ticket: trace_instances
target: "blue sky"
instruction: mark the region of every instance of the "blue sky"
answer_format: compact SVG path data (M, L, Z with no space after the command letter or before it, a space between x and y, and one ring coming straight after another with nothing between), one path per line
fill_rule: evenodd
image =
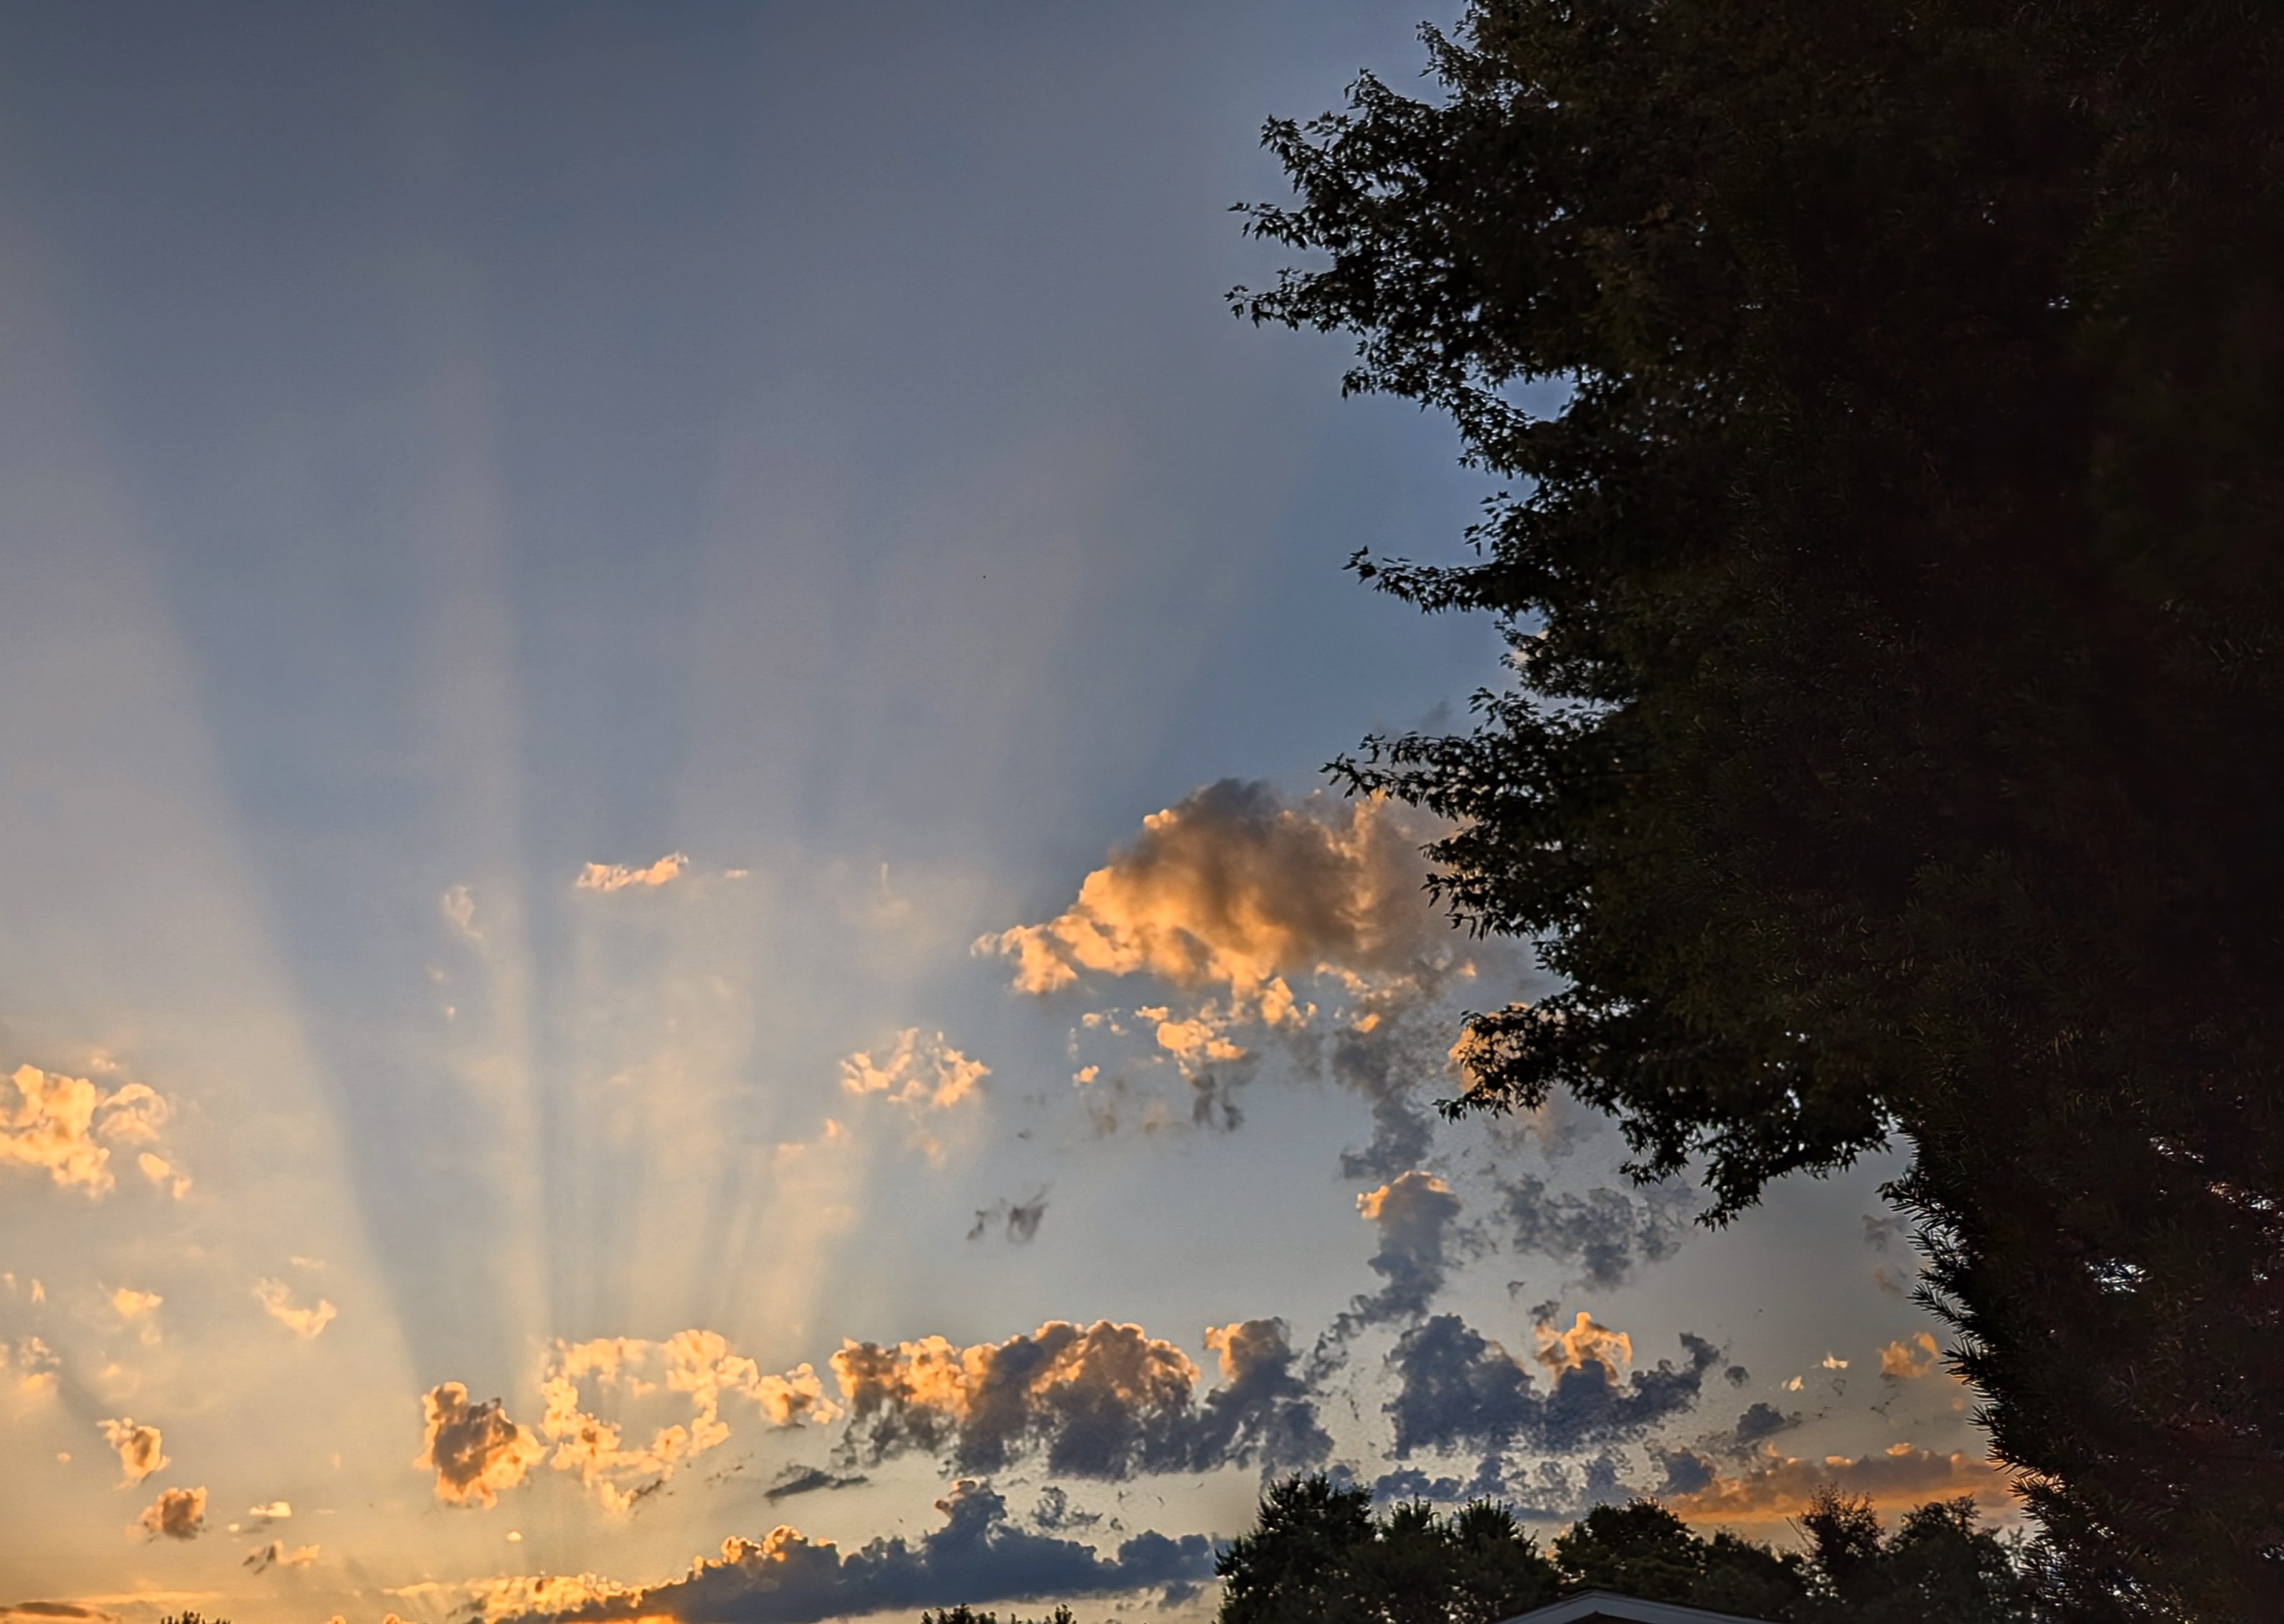
M1276 269L1228 208L1279 191L1260 121L1330 107L1357 66L1416 73L1415 6L46 6L0 15L0 1433L22 1470L0 1487L0 1616L146 1618L186 1604L244 1623L565 1612L799 1619L1068 1594L1096 1612L1209 1609L1198 1539L1239 1531L1265 1470L1320 1464L1398 1491L1495 1487L1557 1524L1595 1497L1640 1488L1764 1533L1819 1480L1905 1500L1988 1487L1959 1389L1928 1363L1905 1244L1875 1225L1881 1166L1792 1190L1719 1236L1689 1227L1687 1193L1624 1194L1613 1136L1572 1113L1504 1128L1428 1127L1459 1011L1531 993L1527 958L1444 931L1418 894L1420 824L1320 793L1319 767L1369 731L1447 722L1502 671L1493 628L1418 616L1341 574L1353 550L1449 557L1482 494L1443 425L1393 402L1341 400L1341 342L1237 324L1224 295ZM1436 1409L1436 1372L1524 1374L1506 1409ZM1022 1358L1047 1371L992 1412L985 1378Z

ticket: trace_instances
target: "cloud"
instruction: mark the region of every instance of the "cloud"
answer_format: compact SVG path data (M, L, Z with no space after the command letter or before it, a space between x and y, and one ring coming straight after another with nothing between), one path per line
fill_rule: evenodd
M587 863L575 882L575 888L610 893L630 887L660 888L677 879L688 869L691 861L687 855L677 852L665 855L645 868L633 868L594 863Z
M167 1488L140 1514L139 1525L152 1537L164 1537L183 1541L192 1540L203 1533L207 1492L203 1487L189 1488Z
M129 1323L140 1323L141 1339L147 1344L154 1344L160 1339L154 1317L164 1299L157 1293L121 1287L109 1293L109 1300L114 1311Z
M470 887L465 884L456 884L442 894L439 902L440 913L458 933L468 941L481 942L484 937L474 923L475 903Z
M106 1139L131 1144L153 1144L171 1112L167 1101L148 1085L132 1081L108 1094L88 1080L46 1073L26 1064L6 1079L17 1102L12 1106L0 1103L0 1162L44 1170L57 1186L82 1189L93 1198L113 1191L116 1180L109 1168L110 1147L98 1141ZM153 1156L162 1170L153 1182L176 1175L172 1166Z
M1917 1379L1928 1374L1935 1367L1939 1355L1938 1346L1931 1334L1920 1331L1906 1340L1901 1339L1890 1342L1880 1350L1881 1374L1883 1378L1903 1380Z
M1528 1174L1500 1186L1499 1210L1515 1250L1581 1266L1578 1283L1606 1291L1626 1282L1642 1264L1662 1261L1678 1249L1696 1194L1686 1187L1654 1186L1639 1197L1607 1188L1596 1188L1582 1195L1551 1191L1544 1179Z
M1740 1415L1731 1434L1737 1445L1748 1447L1759 1444L1770 1438L1800 1425L1802 1417L1797 1414L1787 1415L1764 1401L1757 1401Z
M39 1620L43 1624L51 1624L54 1620L101 1620L107 1624L118 1616L80 1603L32 1601L11 1604L0 1604L0 1624L17 1624L20 1621Z
M9 1378L19 1403L51 1396L58 1389L61 1361L41 1338L29 1334L13 1344L0 1339L0 1375Z
M546 1407L540 1429L554 1448L551 1462L557 1471L575 1472L611 1511L625 1511L643 1495L657 1488L684 1462L729 1440L732 1429L720 1413L725 1397L746 1400L767 1424L778 1427L830 1422L840 1414L813 1368L805 1362L786 1374L764 1373L750 1357L736 1354L720 1333L692 1327L661 1342L621 1337L558 1345L541 1384ZM625 1445L622 1424L606 1421L583 1408L582 1381L633 1400L660 1392L681 1396L687 1416L658 1426L645 1445Z
M1176 807L1146 816L1140 836L1086 877L1073 906L1054 919L981 938L975 949L1012 959L1017 989L1041 995L1071 985L1083 973L1122 976L1145 972L1186 990L1216 989L1271 1027L1294 1019L1297 1006L1287 979L1330 965L1352 972L1405 972L1450 932L1424 898L1427 867L1418 847L1431 831L1399 805L1376 796L1341 802L1318 796L1288 808L1266 784L1231 779L1201 789Z
M117 1453L122 1467L122 1486L137 1482L170 1464L163 1450L160 1430L154 1426L137 1425L129 1417L100 1420L98 1424L108 1441Z
M455 1504L496 1505L498 1492L521 1484L528 1469L545 1456L544 1447L530 1429L510 1420L497 1399L470 1406L465 1385L448 1381L423 1395L425 1432L422 1449L413 1464L434 1471L436 1498Z
M1128 1539L1108 1557L1081 1542L1024 1530L1008 1520L1004 1499L985 1486L963 1480L936 1505L947 1522L913 1544L903 1538L878 1539L845 1554L832 1542L811 1540L786 1526L754 1541L734 1536L724 1542L719 1559L700 1560L684 1579L642 1589L598 1596L551 1616L577 1619L656 1618L709 1620L709 1624L794 1624L883 1612L1053 1597L1060 1599L1151 1589L1187 1590L1212 1576L1213 1544L1202 1535L1167 1536L1147 1532Z
M302 1567L313 1564L320 1556L320 1547L314 1545L289 1548L282 1541L272 1540L250 1550L241 1563L257 1575L274 1567Z
M335 1306L321 1297L313 1308L301 1308L294 1304L292 1290L285 1282L265 1277L256 1283L253 1293L271 1317L302 1339L315 1339L338 1314Z
M853 1054L841 1062L842 1089L854 1096L881 1096L893 1103L918 1109L948 1110L971 1097L991 1069L946 1044L941 1033L924 1040L916 1027L902 1031L886 1050Z
M948 1044L941 1033L925 1038L917 1027L901 1031L888 1047L849 1055L840 1062L841 1088L855 1097L881 1099L903 1110L911 1120L913 1144L933 1160L941 1161L945 1149L937 1128L955 1108L979 1098L983 1080L991 1074L990 1068Z
M1941 1454L1898 1442L1884 1453L1852 1458L1835 1455L1814 1462L1765 1454L1753 1468L1734 1477L1719 1477L1699 1491L1667 1500L1668 1508L1690 1521L1737 1524L1773 1523L1793 1519L1806 1511L1818 1491L1826 1488L1868 1499L1876 1508L1909 1508L1930 1499L1972 1495L1988 1509L2006 1508L2015 1503L2006 1471L1988 1462L1959 1453Z
M1865 1244L1883 1253L1908 1249L1913 1241L1912 1231L1907 1221L1899 1217L1863 1214Z
M1113 1480L1154 1472L1208 1470L1224 1464L1303 1464L1321 1457L1326 1447L1281 1321L1256 1319L1208 1331L1206 1344L1220 1355L1222 1383L1200 1405L1193 1399L1200 1370L1180 1347L1130 1324L1049 1322L1030 1334L962 1349L937 1336L890 1347L848 1341L831 1362L852 1417L841 1448L851 1459L874 1463L906 1452L945 1455L960 1472L997 1472L1021 1456L1041 1453L1051 1473Z
M786 1498L809 1493L862 1486L871 1481L864 1474L835 1475L813 1466L790 1466L782 1472L778 1480L763 1495L771 1504Z
M1404 1460L1418 1449L1496 1451L1521 1444L1544 1453L1573 1453L1591 1446L1630 1441L1695 1405L1707 1371L1718 1363L1718 1351L1700 1337L1682 1332L1686 1362L1678 1367L1667 1361L1622 1379L1618 1366L1631 1361L1631 1339L1581 1316L1569 1331L1541 1330L1538 1359L1553 1373L1550 1389L1542 1394L1523 1365L1455 1316L1443 1314L1410 1329L1388 1357L1398 1377L1398 1391L1384 1408L1395 1422L1395 1455Z
M1368 1264L1386 1282L1377 1293L1355 1298L1352 1306L1336 1319L1328 1337L1340 1340L1367 1326L1420 1317L1445 1283L1447 1235L1461 1212L1461 1202L1441 1178L1415 1169L1357 1198L1358 1212L1379 1230L1379 1249Z
M1005 1237L1011 1244L1026 1245L1035 1238L1047 1206L1046 1192L1043 1191L1026 1202L1013 1204L1003 1198L991 1206L975 1210L974 1222L966 1236L970 1242L980 1240L995 1227L1004 1226Z

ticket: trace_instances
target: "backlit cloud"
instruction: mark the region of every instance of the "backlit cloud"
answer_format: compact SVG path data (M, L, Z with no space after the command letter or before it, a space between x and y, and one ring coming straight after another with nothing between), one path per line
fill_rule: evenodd
M207 1490L202 1487L167 1488L140 1514L139 1524L150 1536L187 1541L195 1538L203 1532L207 1497Z
M0 1093L0 1166L15 1165L45 1171L54 1183L99 1197L113 1189L116 1181L109 1167L111 1149L103 1140L128 1145L153 1144L170 1111L166 1100L147 1085L133 1081L107 1093L89 1080L48 1073L27 1065L17 1067ZM178 1176L172 1166L153 1155L162 1170L153 1182Z
M1107 1556L1077 1542L1028 1531L1009 1521L1004 1499L983 1485L962 1480L937 1505L946 1523L913 1543L903 1538L878 1539L844 1554L833 1542L810 1539L789 1526L779 1526L756 1541L735 1536L724 1541L719 1558L700 1560L684 1579L633 1591L576 1581L590 1597L546 1616L588 1620L630 1618L708 1620L709 1624L794 1624L883 1612L1045 1598L1067 1599L1158 1589L1184 1594L1212 1575L1213 1545L1204 1535L1166 1536L1148 1532L1129 1538Z
M842 1448L850 1457L872 1463L905 1451L943 1455L960 1472L993 1472L1034 1452L1058 1475L1116 1480L1152 1472L1193 1470L1260 1460L1298 1464L1321 1456L1325 1445L1280 1321L1248 1321L1208 1333L1208 1343L1220 1356L1223 1382L1201 1405L1194 1400L1200 1369L1180 1347L1130 1324L1048 1322L1033 1333L962 1349L937 1336L888 1347L851 1341L833 1356L832 1365L852 1417Z
M1592 1323L1584 1314L1567 1332L1540 1329L1537 1359L1553 1372L1552 1388L1542 1394L1522 1363L1453 1315L1441 1315L1407 1331L1388 1358L1399 1381L1397 1393L1384 1407L1395 1423L1395 1455L1402 1460L1420 1449L1495 1453L1517 1445L1553 1455L1638 1439L1660 1424L1693 1408L1720 1355L1709 1343L1686 1331L1679 1335L1686 1358L1679 1366L1667 1361L1622 1378L1620 1367L1631 1360L1631 1338Z
M1987 1509L2005 1509L2015 1504L2006 1471L1983 1459L1956 1452L1944 1454L1898 1442L1881 1454L1806 1460L1764 1455L1757 1464L1735 1477L1719 1476L1697 1492L1667 1500L1669 1508L1690 1521L1731 1524L1776 1523L1796 1518L1808 1509L1819 1490L1826 1488L1867 1499L1878 1509L1912 1507L1931 1499L1971 1495Z
M1331 1335L1341 1339L1365 1326L1417 1318L1424 1313L1445 1281L1449 1233L1461 1210L1461 1202L1442 1178L1416 1169L1357 1198L1358 1212L1378 1230L1379 1249L1368 1262L1385 1282L1379 1292L1359 1298L1336 1320Z
M558 1346L541 1385L546 1405L540 1429L552 1447L551 1464L556 1470L574 1473L612 1511L622 1511L665 1481L681 1464L729 1440L732 1428L721 1414L725 1398L748 1403L763 1421L774 1427L829 1423L840 1414L813 1368L804 1363L784 1374L763 1372L753 1359L735 1353L719 1333L693 1327L662 1341L614 1337ZM582 1383L631 1401L654 1394L669 1395L683 1413L654 1428L647 1443L627 1444L623 1421L606 1421L585 1408Z
M679 852L669 854L644 868L588 863L575 883L576 888L610 893L631 887L657 888L668 885L686 871L691 861L687 855Z
M1266 784L1223 780L1146 819L1138 838L1085 878L1072 907L1052 920L984 936L975 948L1013 960L1015 988L1041 995L1072 985L1083 974L1117 976L1146 973L1187 990L1218 990L1232 1009L1273 1027L1296 1020L1301 1011L1290 979L1324 969L1404 973L1450 932L1423 895L1427 870L1419 848L1428 833L1414 815L1381 798L1341 801L1320 796L1287 807Z
M529 1428L510 1420L497 1399L471 1406L465 1385L448 1381L423 1395L425 1429L422 1450L412 1464L434 1472L436 1498L454 1504L496 1505L498 1492L520 1485L529 1468L545 1456L545 1448Z
M117 1452L122 1468L122 1484L137 1483L170 1463L164 1452L160 1430L155 1426L138 1425L129 1417L100 1420L98 1424L108 1443Z
M292 1290L286 1283L270 1277L258 1281L252 1292L269 1316L302 1339L315 1339L336 1316L337 1309L329 1300L320 1298L313 1307L297 1306Z
M1581 1195L1551 1190L1544 1179L1526 1173L1500 1187L1499 1214L1515 1250L1579 1266L1579 1284L1605 1291L1624 1283L1644 1264L1661 1261L1678 1250L1695 1200L1694 1192L1683 1185L1658 1185L1639 1194L1598 1187Z
M1902 1380L1912 1380L1924 1377L1934 1369L1939 1355L1938 1346L1931 1334L1920 1331L1907 1339L1893 1340L1880 1350L1881 1376Z
M313 1545L289 1548L283 1541L272 1540L250 1550L243 1559L242 1565L258 1575L274 1567L303 1567L312 1565L320 1556L320 1547Z
M18 1407L51 1396L58 1389L61 1361L38 1335L28 1335L12 1342L0 1339L0 1377L5 1379Z

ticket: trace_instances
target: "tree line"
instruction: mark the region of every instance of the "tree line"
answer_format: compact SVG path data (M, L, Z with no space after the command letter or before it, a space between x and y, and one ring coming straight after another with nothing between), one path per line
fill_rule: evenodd
M1972 1499L1928 1502L1886 1528L1868 1502L1825 1492L1797 1520L1801 1548L1781 1551L1724 1531L1703 1536L1654 1500L1597 1507L1543 1549L1507 1506L1481 1499L1447 1515L1421 1502L1375 1510L1369 1491L1318 1475L1287 1478L1264 1493L1255 1527L1222 1550L1216 1569L1224 1584L1216 1624L1497 1624L1584 1589L1604 1589L1779 1624L2045 1624L2064 1617L2051 1594L2051 1552L1981 1524ZM921 1613L921 1624L1003 1624L997 1614L963 1606ZM1077 1624L1068 1606L1058 1606L1038 1624ZM1005 1624L1036 1624L1014 1614Z

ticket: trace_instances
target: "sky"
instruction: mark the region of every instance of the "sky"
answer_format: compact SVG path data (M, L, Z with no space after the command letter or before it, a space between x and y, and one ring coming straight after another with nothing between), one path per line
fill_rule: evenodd
M1345 341L1232 321L1226 294L1279 267L1229 209L1282 192L1260 123L1331 108L1359 67L1414 83L1421 4L128 5L99 1L0 10L0 1621L151 1620L187 1608L242 1624L645 1618L789 1624L956 1604L1191 1620L1211 1613L1213 1542L1243 1532L1265 1480L1321 1469L1392 1498L1506 1498L1547 1536L1596 1503L1654 1493L1696 1523L1770 1538L1826 1483L1895 1508L1960 1493L2006 1507L1881 1186L1898 1157L1789 1184L1718 1232L1686 1184L1634 1190L1610 1126L1560 1101L1530 1119L1441 1122L1460 1015L1544 992L1526 947L1457 933L1427 899L1420 813L1339 796L1321 769L1370 732L1463 725L1470 693L1507 678L1495 626L1421 616L1343 574L1355 550L1451 558L1483 496L1448 426L1396 402L1340 397Z

